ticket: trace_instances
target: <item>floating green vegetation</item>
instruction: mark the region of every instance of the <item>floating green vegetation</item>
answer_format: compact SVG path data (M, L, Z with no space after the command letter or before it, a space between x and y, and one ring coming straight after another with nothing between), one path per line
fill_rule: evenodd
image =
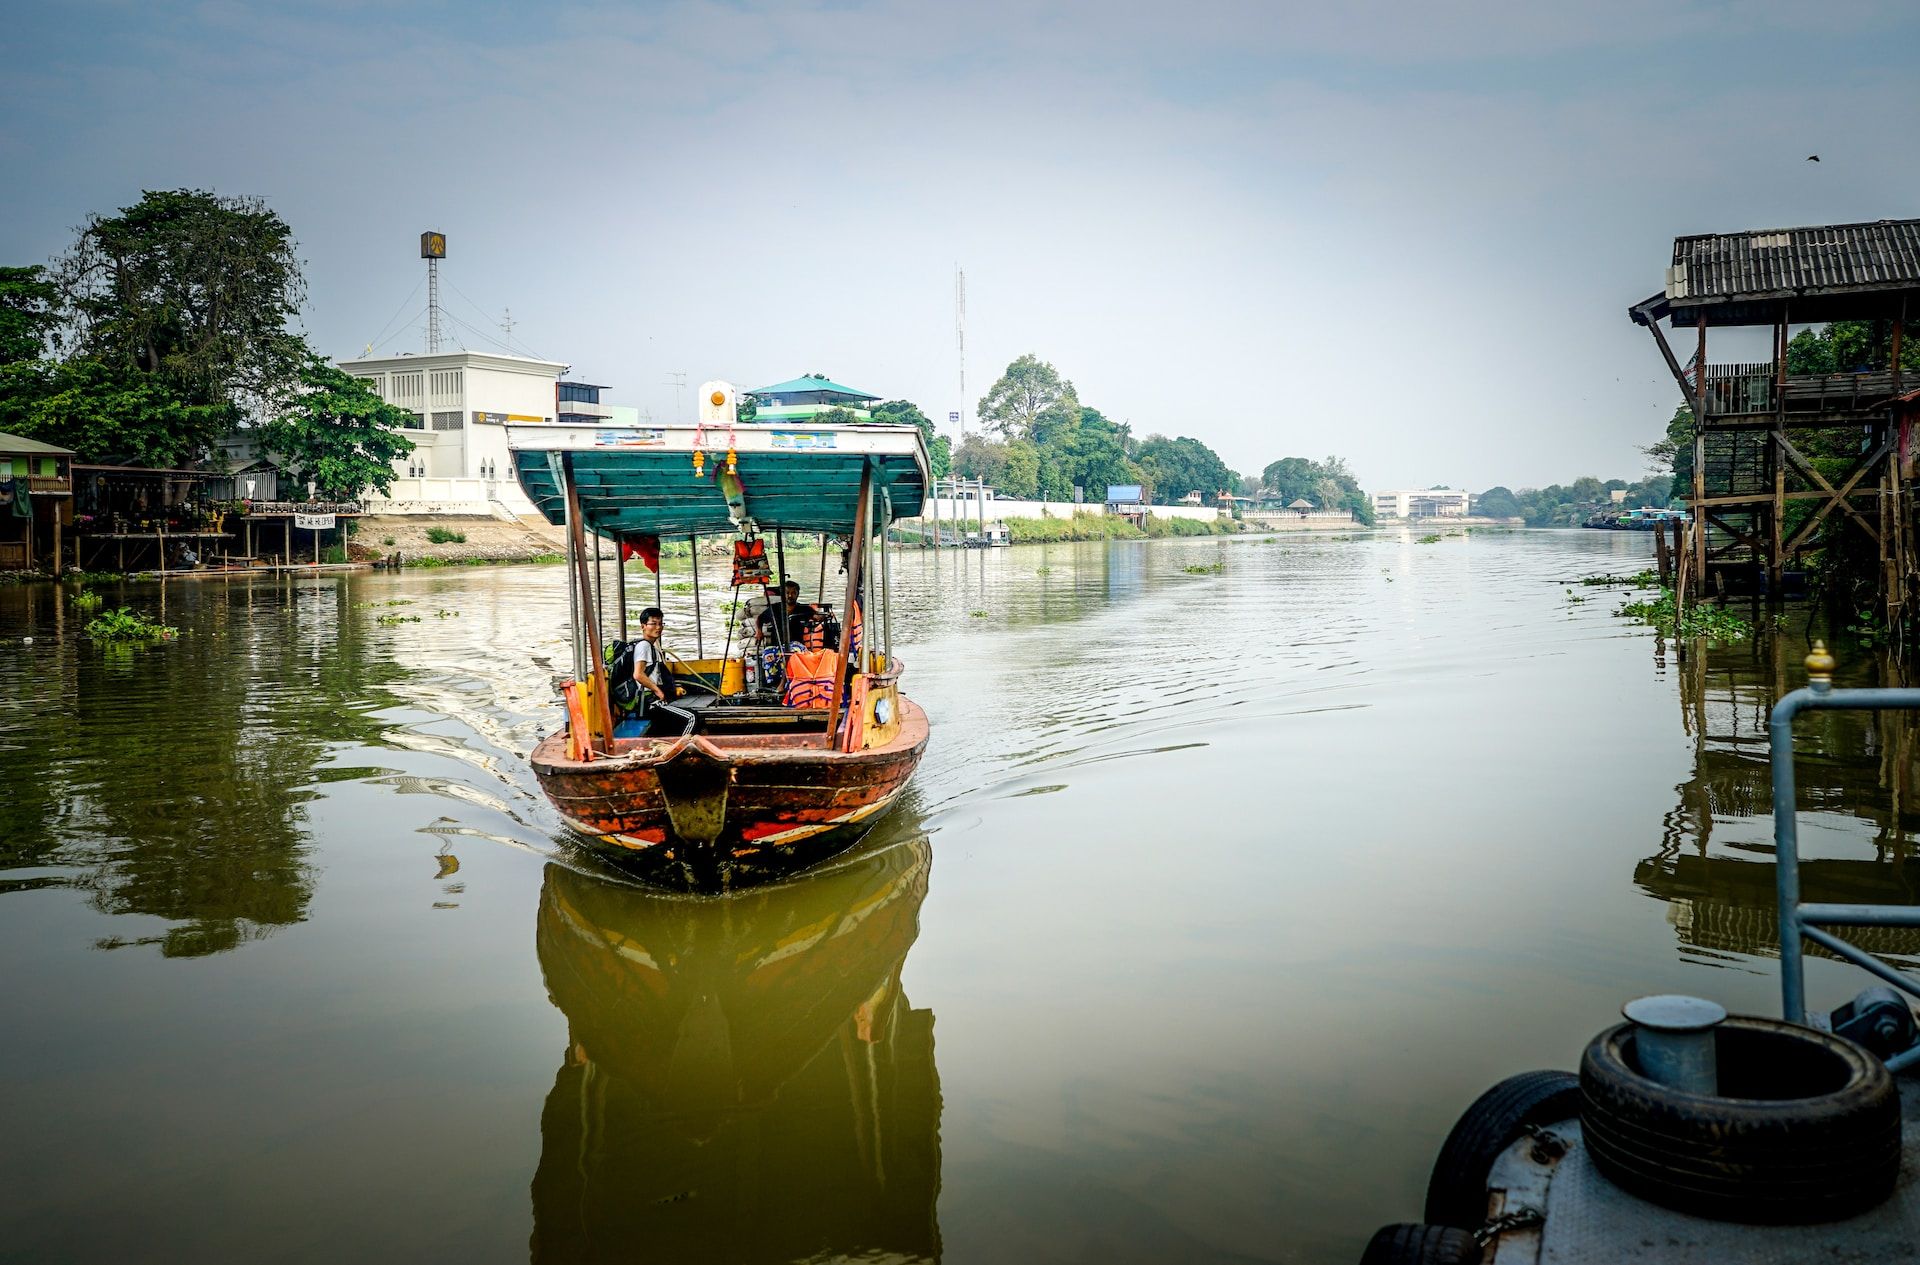
M1754 627L1747 619L1728 609L1706 602L1690 604L1677 618L1675 595L1672 589L1662 588L1658 597L1649 601L1632 602L1622 606L1616 614L1651 626L1662 635L1688 639L1704 637L1722 643L1741 641L1751 636Z
M1847 626L1846 633L1858 645L1868 648L1886 644L1892 636L1892 630L1884 620L1871 613L1863 613L1852 623Z
M83 587L93 584L118 581L125 577L117 573L77 570L69 570L62 577L63 582Z
M1039 576L1044 576L1052 573L1052 568L1048 566L1042 566L1036 569L1035 574Z
M1589 598L1577 594L1570 588L1565 590L1567 598L1570 604L1581 604L1587 602Z
M120 608L105 611L87 623L83 631L86 637L95 641L111 643L153 643L175 639L179 634L177 628L159 624L128 608Z
M1594 574L1581 578L1577 583L1591 587L1622 586L1644 589L1656 587L1660 582L1656 572L1649 569L1628 575Z
M1186 574L1195 575L1220 574L1224 571L1224 561L1217 561L1210 564L1193 564L1185 566L1183 570Z
M980 609L976 609L969 612L970 617L975 618L987 618L989 614L988 610Z
M100 594L90 590L82 589L73 594L73 602L77 610L83 611L90 611L99 607L103 600Z
M360 603L354 603L354 609L365 609L383 607L395 607L415 604L411 599L389 599L391 600Z
M442 619L458 617L460 613L456 610L440 609L435 611L435 618Z
M375 621L382 626L395 626L406 623L418 623L422 621L418 615L407 615L395 613L379 615Z
M1437 533L1420 536L1415 543L1422 544L1431 544L1438 543L1444 539L1444 535Z

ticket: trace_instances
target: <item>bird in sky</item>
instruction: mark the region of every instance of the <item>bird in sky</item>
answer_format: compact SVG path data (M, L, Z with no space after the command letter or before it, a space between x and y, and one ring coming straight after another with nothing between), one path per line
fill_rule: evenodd
M1817 163L1821 161L1820 156L1816 154L1812 154L1807 157L1805 161Z

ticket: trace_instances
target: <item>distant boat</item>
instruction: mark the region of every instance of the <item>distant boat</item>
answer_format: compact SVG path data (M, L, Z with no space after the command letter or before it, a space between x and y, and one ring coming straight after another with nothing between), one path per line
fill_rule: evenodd
M913 426L736 423L731 385L712 382L702 389L701 423L631 429L509 424L507 437L519 483L550 522L568 526L575 662L567 727L539 742L530 759L543 790L566 821L609 858L643 879L677 888L713 892L783 878L851 846L893 805L915 770L929 738L927 715L898 689L903 666L892 654L887 525L920 514L929 460ZM753 650L683 661L675 683L699 694L657 714L685 731L619 737L602 657L608 631L595 626L600 600L585 538L590 533L621 546L714 534L743 539L758 531L849 538L844 633L832 647L773 656L769 681L756 681L762 662ZM624 569L615 568L621 588L615 609L626 610Z

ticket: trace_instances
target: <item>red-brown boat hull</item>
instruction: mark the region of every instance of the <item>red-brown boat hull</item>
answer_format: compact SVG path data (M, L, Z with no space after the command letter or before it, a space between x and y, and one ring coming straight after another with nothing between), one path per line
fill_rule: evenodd
M601 854L638 876L677 889L715 891L779 879L846 849L868 831L904 790L924 751L929 731L924 711L902 696L898 734L884 745L850 753L825 749L820 735L799 735L617 740L613 756L584 762L568 759L565 732L549 736L533 751L532 764L545 794L571 826L594 842Z

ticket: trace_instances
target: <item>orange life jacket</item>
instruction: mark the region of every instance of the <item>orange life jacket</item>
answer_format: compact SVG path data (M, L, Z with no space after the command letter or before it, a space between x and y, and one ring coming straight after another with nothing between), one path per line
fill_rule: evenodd
M751 584L765 584L770 578L770 568L766 557L763 540L757 539L751 540L737 540L734 546L732 581L734 587Z
M826 708L830 703L837 652L824 650L802 650L789 652L786 659L786 681L782 697L782 705L799 708Z

